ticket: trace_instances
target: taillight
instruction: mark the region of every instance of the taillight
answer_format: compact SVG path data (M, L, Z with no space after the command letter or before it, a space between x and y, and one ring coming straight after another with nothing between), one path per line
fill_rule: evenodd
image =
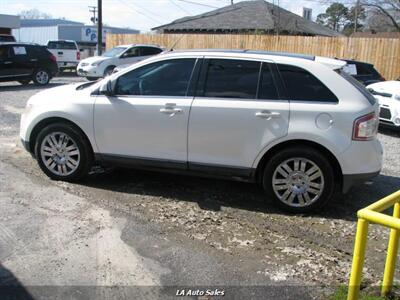
M379 118L374 114L376 113L372 113L367 115L366 115L359 118L354 121L353 132L353 140L364 141L372 140L376 137L379 124Z
M76 59L79 60L80 60L80 54L79 50L76 54Z
M51 61L56 62L57 62L57 61L56 57L52 54L50 54L50 57L49 57Z

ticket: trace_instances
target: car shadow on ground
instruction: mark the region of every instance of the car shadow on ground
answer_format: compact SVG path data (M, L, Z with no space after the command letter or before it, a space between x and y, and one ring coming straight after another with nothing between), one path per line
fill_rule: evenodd
M4 300L10 299L27 300L33 300L33 297L11 271L6 268L0 263L0 298Z
M266 213L290 215L277 207L269 200L260 187L254 184L222 180L144 171L121 169L110 169L103 172L98 172L87 177L81 184L98 189L122 193L127 195L144 196L152 196L164 199L174 199L179 201L196 202L200 208L205 210L220 211L222 207L229 207L243 210ZM308 215L332 219L356 220L356 211L398 190L400 186L400 177L380 175L371 181L354 187L345 195L339 194L333 201L317 211Z
M381 126L379 128L379 133L389 136L394 137L400 138L400 129L396 129L398 130L389 127L385 127Z
M10 82L10 84L4 85L0 85L0 92L5 91L9 92L10 91L20 91L37 90L41 90L49 88L56 87L62 85L64 85L64 83L56 83L50 82L48 85L44 86L38 86L34 84L31 82L30 84L26 85L22 85L18 83Z

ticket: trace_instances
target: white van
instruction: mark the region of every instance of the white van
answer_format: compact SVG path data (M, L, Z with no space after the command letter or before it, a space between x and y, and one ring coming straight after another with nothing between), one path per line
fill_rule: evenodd
M71 69L75 70L79 63L80 59L80 52L78 46L76 42L72 40L49 40L47 44L48 50L56 57L59 69L61 72L67 69Z

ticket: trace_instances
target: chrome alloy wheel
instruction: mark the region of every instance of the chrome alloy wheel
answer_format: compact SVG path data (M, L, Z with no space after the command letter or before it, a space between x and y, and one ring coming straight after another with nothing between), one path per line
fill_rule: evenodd
M75 141L71 137L64 133L60 132L54 132L47 135L43 140L40 147L40 152L42 160L48 170L57 175L62 176L67 176L71 174L76 171L79 165L80 161L80 152Z
M38 71L35 76L36 80L39 84L43 84L41 85L47 84L47 83L49 80L49 76L47 72L45 71Z
M291 158L279 164L273 174L272 183L273 190L278 199L289 206L296 207L305 207L310 205L319 199L324 189L324 177L320 168L313 162L305 158Z

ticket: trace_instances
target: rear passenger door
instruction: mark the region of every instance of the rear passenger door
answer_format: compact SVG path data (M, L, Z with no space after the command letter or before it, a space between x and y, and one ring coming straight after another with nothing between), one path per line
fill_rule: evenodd
M289 117L289 102L285 100L280 100L276 86L277 81L274 63L249 60L218 58L211 58L204 60L196 94L191 109L189 123L188 154L189 168L198 171L210 171L224 175L250 175L252 166L257 156L264 147L287 134Z
M10 46L10 61L12 62L9 66L11 74L18 77L28 76L32 74L36 61L33 59L29 57L27 46L23 45L14 45Z

